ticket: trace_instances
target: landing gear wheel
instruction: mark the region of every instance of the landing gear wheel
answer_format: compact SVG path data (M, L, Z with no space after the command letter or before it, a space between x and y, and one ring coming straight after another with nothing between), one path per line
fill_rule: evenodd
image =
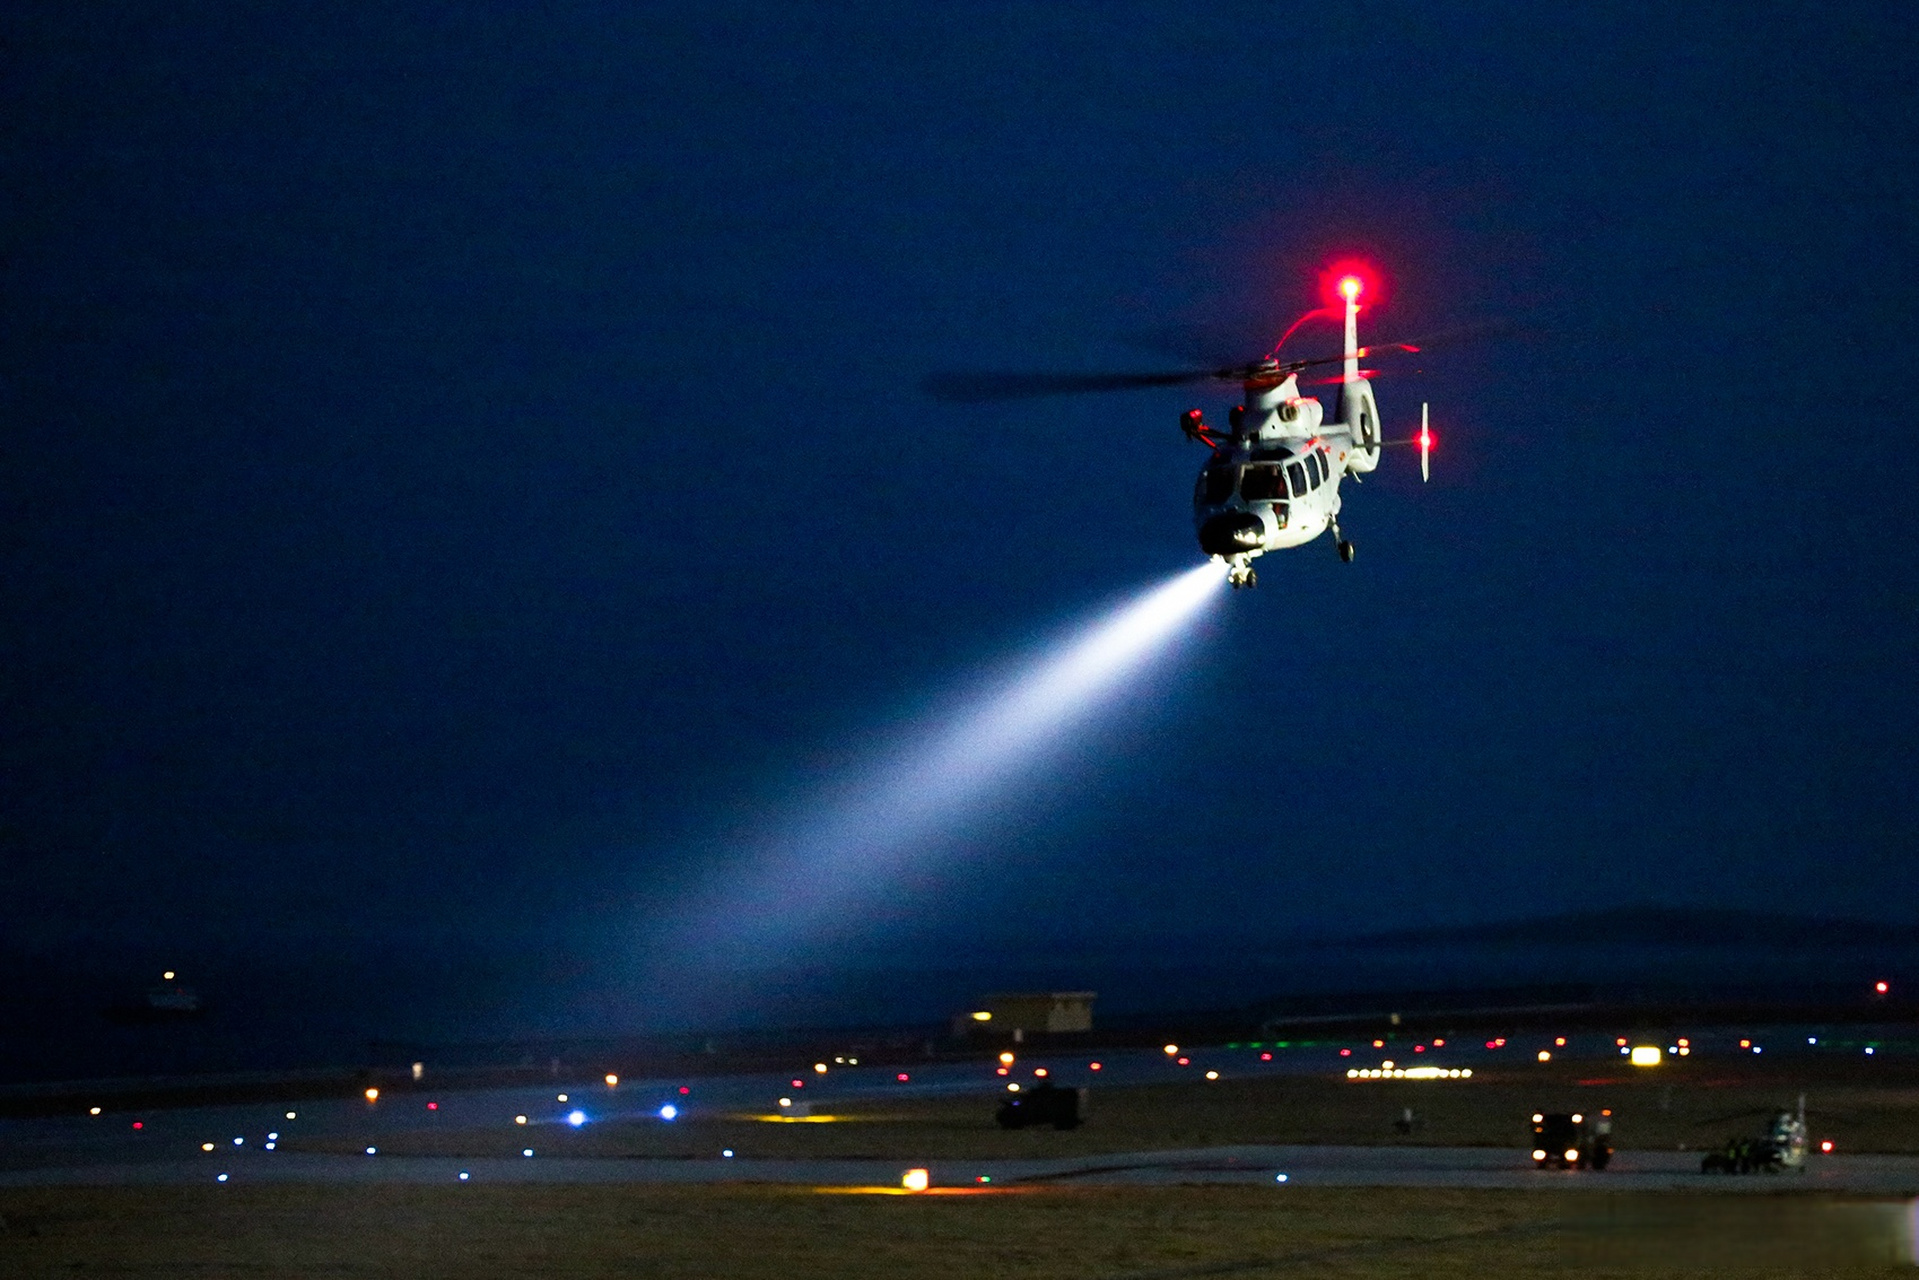
M1341 540L1336 543L1336 547L1340 560L1344 563L1351 563L1355 555L1355 546L1349 541Z

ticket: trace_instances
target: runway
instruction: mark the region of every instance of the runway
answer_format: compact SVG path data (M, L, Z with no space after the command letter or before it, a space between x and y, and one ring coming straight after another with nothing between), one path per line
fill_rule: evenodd
M1735 1177L1700 1174L1696 1153L1621 1151L1606 1172L1534 1171L1522 1151L1476 1147L1227 1146L1179 1151L1152 1151L1078 1159L937 1161L924 1164L932 1192L984 1191L1067 1186L1272 1184L1276 1187L1397 1187L1589 1192L1695 1191L1768 1193L1809 1192L1919 1196L1919 1157L1855 1155L1816 1157L1805 1172ZM910 1163L902 1160L815 1160L532 1157L466 1158L291 1153L234 1147L183 1159L57 1163L0 1172L0 1186L244 1184L773 1184L836 1190L899 1191Z

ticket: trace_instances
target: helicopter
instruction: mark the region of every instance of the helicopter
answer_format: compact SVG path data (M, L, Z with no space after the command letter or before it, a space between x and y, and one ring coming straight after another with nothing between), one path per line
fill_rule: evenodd
M1343 303L1345 331L1342 355L1281 362L1274 352L1253 363L1208 370L1134 374L1050 374L936 375L926 380L926 390L939 398L963 402L1131 389L1215 380L1241 382L1245 402L1232 408L1225 433L1207 424L1201 409L1187 409L1180 417L1182 434L1212 451L1195 484L1194 523L1201 551L1227 567L1230 585L1247 589L1258 584L1252 561L1265 553L1305 545L1330 530L1340 561L1352 563L1356 550L1339 525L1341 481L1374 472L1387 445L1414 444L1419 450L1422 481L1429 480L1433 438L1427 406L1422 405L1420 432L1409 440L1385 441L1370 379L1376 371L1360 369L1360 360L1379 351L1419 352L1419 345L1403 342L1359 346L1357 325L1365 283L1358 274L1340 277L1334 290ZM1343 364L1336 417L1329 422L1319 399L1301 395L1299 375L1312 367Z

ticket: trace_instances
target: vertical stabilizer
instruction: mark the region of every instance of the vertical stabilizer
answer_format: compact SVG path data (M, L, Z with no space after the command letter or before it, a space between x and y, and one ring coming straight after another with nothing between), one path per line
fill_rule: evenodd
M1341 381L1340 420L1351 435L1354 447L1347 461L1347 469L1355 474L1372 472L1378 467L1381 439L1378 411L1369 384L1361 375L1359 364L1360 350L1357 337L1358 300L1364 285L1357 276L1348 276L1339 281L1338 292L1345 302L1345 336L1343 374Z

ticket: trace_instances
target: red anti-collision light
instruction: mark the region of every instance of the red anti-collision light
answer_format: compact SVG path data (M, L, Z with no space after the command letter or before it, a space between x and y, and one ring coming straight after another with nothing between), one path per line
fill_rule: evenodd
M1326 265L1318 279L1318 300L1334 317L1343 318L1348 304L1359 303L1368 308L1375 308L1381 305L1384 282L1379 272L1366 260L1348 255Z

